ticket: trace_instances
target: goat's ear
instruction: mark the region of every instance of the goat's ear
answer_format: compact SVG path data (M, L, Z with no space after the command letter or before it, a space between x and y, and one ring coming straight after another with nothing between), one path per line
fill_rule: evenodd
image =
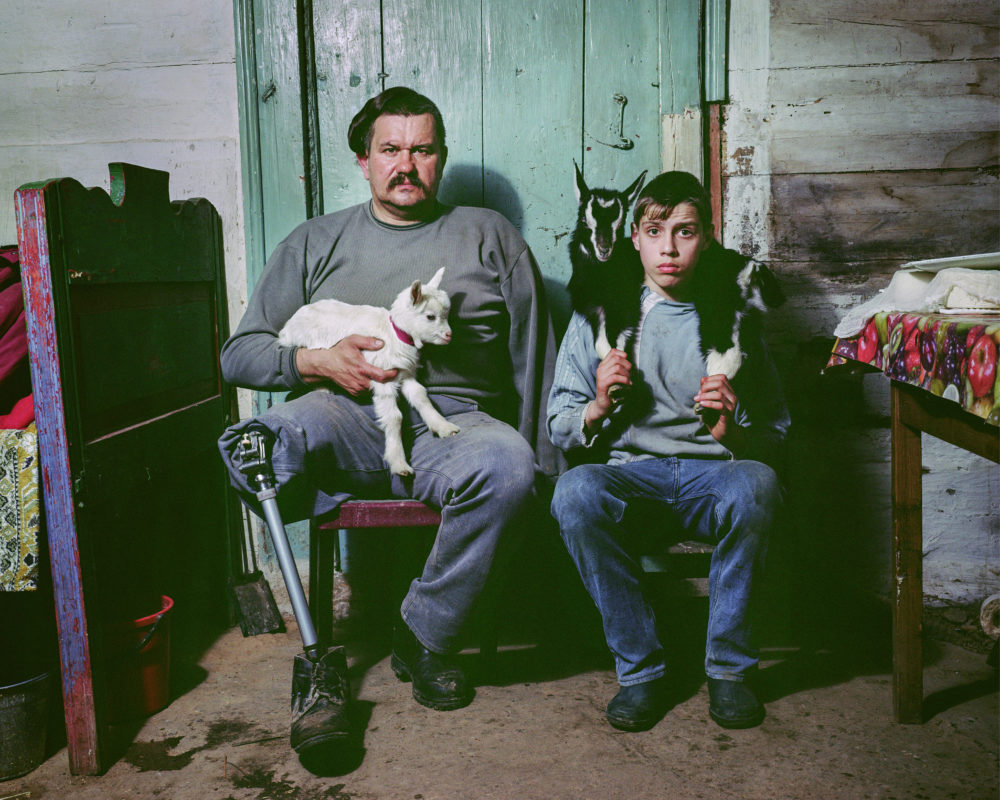
M441 280L445 270L445 267L441 267L435 274L427 284L428 288L432 288L435 289L439 287Z
M410 295L412 304L415 305L419 304L423 299L422 286L420 280L416 280L411 284L410 291Z
M627 203L629 207L634 203L642 187L647 170L644 170L632 184L626 189L624 193L628 198Z
M589 195L589 190L585 182L581 170L574 159L575 183L575 190L578 203L580 203L583 199Z

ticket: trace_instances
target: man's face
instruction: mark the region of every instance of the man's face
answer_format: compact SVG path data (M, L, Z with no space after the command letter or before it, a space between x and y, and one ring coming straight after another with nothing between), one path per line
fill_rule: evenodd
M652 219L644 216L638 225L633 225L632 240L639 253L645 275L644 284L659 295L668 299L682 302L688 300L688 289L701 253L711 240L712 230L703 228L696 209L691 203L684 202L678 204L665 219Z
M375 216L388 224L401 225L424 219L434 204L446 157L437 139L433 117L430 113L417 116L383 115L375 119L368 155L357 157L364 175L370 184Z

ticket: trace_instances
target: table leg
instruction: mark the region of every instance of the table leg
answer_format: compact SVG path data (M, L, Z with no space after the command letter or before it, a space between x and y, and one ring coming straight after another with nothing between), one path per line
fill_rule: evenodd
M895 721L903 723L922 723L923 684L922 677L922 496L921 432L904 421L906 399L894 382L891 393L892 439L891 457L892 469L893 550L893 709Z

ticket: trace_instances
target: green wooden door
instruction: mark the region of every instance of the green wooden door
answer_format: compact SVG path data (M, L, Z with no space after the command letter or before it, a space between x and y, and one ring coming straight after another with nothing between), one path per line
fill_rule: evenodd
M566 314L565 284L570 272L565 248L576 218L572 160L577 159L591 184L625 186L646 168L655 176L662 162L662 118L700 105L700 0L447 0L236 0L241 68L251 287L272 248L301 220L366 200L370 193L345 139L349 120L369 97L391 85L408 85L432 98L443 111L450 153L441 192L443 201L487 206L502 212L520 229L533 250L549 286L552 304L558 318Z

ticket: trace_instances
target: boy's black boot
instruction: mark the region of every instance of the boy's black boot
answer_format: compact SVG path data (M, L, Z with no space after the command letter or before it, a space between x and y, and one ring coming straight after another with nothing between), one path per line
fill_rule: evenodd
M329 650L314 662L306 654L298 654L294 658L291 704L291 723L290 744L295 751L302 755L315 748L347 740L350 736L350 687L347 668L346 656L341 646Z
M665 715L671 706L671 689L666 679L662 677L652 681L620 687L618 694L614 697L607 707L605 716L610 725L619 730L634 732L644 731L654 727Z
M708 686L710 701L710 717L721 727L729 729L741 729L754 727L762 723L765 717L765 710L754 691L745 682L708 678Z

